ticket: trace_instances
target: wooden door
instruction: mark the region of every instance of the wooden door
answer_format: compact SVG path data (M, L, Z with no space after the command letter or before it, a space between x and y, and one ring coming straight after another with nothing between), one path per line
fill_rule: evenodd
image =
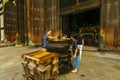
M27 19L28 29L28 35L30 40L35 44L39 44L41 42L43 33L44 23L44 2L43 1L45 0L27 0L27 14L28 18L27 16L28 21Z
M11 42L14 42L16 39L17 28L16 24L17 20L16 15L16 8L15 4L12 4L14 3L10 0L11 1L6 2L4 6L4 21L5 35L6 39Z

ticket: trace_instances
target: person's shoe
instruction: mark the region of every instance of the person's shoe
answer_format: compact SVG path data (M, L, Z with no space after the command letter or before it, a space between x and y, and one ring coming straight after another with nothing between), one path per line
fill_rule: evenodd
M73 72L71 73L76 73L77 71L77 69L75 69L71 71Z

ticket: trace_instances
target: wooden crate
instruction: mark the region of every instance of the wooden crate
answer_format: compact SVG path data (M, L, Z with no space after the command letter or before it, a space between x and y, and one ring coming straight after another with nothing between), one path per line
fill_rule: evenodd
M38 68L37 67L37 71L39 75L38 76L38 80L51 80L52 76L51 69L52 71L52 67L50 66L48 67L47 68L47 69L43 71L42 71Z
M54 75L59 74L58 67L58 63L54 64L52 66L52 76L56 76Z
M52 78L54 78L55 74L59 73L58 72L58 55L59 54L50 52L44 51L38 51L30 53L29 53L22 55L23 61L24 62L22 62L25 75L25 78L28 80L31 78L34 78L36 80L46 80Z

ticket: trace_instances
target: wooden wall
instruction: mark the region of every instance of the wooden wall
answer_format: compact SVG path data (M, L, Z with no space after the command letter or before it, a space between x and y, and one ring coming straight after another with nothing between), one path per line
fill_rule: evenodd
M17 37L18 43L23 44L25 44L25 37L26 27L25 23L26 25L26 21L25 18L26 20L25 13L25 8L24 4L25 6L24 0L16 0L17 16Z
M52 29L53 31L53 36L58 36L60 32L59 21L59 13L60 15L59 9L60 11L59 6L59 0L45 0L45 31L49 30L47 29Z
M17 14L16 10L16 7L12 0L11 0L7 2L6 2L4 6L4 27L5 33L5 37L8 41L13 42L15 41L17 37L16 38L17 30L17 23L16 25L17 21L16 12Z
M101 0L101 20L100 33L102 40L107 46L119 47L120 45L120 1L118 0Z
M43 35L47 32L48 29L52 29L54 34L52 35L55 36L59 35L59 0L33 0L35 1L31 0L27 0L26 2L27 6L26 15L27 13L27 19L28 33L29 41L35 44L40 44L42 40Z
M100 35L102 39L101 41L107 45L109 46L118 47L120 46L120 0L84 0L86 1L81 0L77 0L74 2L76 2L74 6L70 6L63 8L60 9L60 0L14 0L16 1L16 5L12 2L11 1L13 0L11 0L6 3L5 2L4 11L4 20L5 36L8 41L14 42L17 38L18 36L16 35L19 35L19 39L23 44L31 42L34 44L38 44L41 43L43 35L45 34L48 29L52 29L53 31L53 36L57 36L62 34L62 24L61 26L62 17L60 17L60 16L68 14L75 12L76 13L85 10L89 10L97 7L101 7L101 14ZM84 5L89 5L87 6Z
M42 37L44 30L43 31L44 25L44 4L43 0L33 0L35 1L31 0L27 0L26 2L27 6L27 11L26 9L27 13L26 11L27 17L27 21L28 33L29 41L32 41L32 43L37 44L41 42Z
M58 36L60 32L59 21L59 0L11 0L7 2L6 1L4 8L4 22L6 39L11 42L15 42L16 41L21 44L27 45L32 44L40 44L42 40L43 35L47 32L48 29L52 29L53 31L53 36Z

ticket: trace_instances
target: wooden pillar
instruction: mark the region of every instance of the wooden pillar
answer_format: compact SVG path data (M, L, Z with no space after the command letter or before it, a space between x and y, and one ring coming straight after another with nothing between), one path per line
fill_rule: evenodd
M120 46L119 41L120 43L119 35L120 37L120 14L119 16L120 12L120 1L118 0L117 0L113 3L115 8L114 7L115 11L115 16L116 14L115 19L115 29L114 33L115 31L114 35L115 33L114 41L114 45L115 47L119 47Z
M59 33L61 39L62 36L62 16L60 16L59 19Z
M59 28L60 30L59 25L59 17L60 11L59 0L46 0L45 3L46 3L45 8L45 28L46 32L48 29L52 29L54 34L52 35L54 36L58 36L60 32Z
M23 0L16 0L17 14L17 36L18 40L17 38L19 44L25 45L25 19L24 21L25 17L24 10L25 12L24 8L25 4L24 5L25 1Z
M118 29L118 46L120 46L120 0L116 0L118 1L117 6L118 4L118 15L117 13L118 17L117 18L118 24L117 29L118 27L117 31Z
M119 38L120 34L119 30L120 32L120 26L119 28L120 24L120 20L119 22L120 14L119 16L120 12L120 9L119 4L120 6L120 1L118 0L113 0L115 1L111 0L101 0L101 20L100 31L100 35L102 39L101 43L102 41L104 44L103 48L104 47L106 46L107 48L108 46L112 49L111 47L115 47L113 48L118 47L119 47L119 43L120 39Z
M27 1L29 0L25 0L24 3L24 20L25 32L25 45L29 45L28 42L29 41L28 36L28 31L27 18Z
M32 45L40 45L41 40L42 42L42 38L44 31L44 18L45 20L44 14L45 16L44 12L45 8L44 10L44 6L46 6L46 4L44 4L44 0L28 0L27 3L27 23L28 29L26 30L28 30L29 44Z
M28 39L28 44L31 44L29 43L30 39L31 36L29 30L30 32L30 6L29 8L30 4L30 0L26 0L26 9L27 13L26 11L27 21L26 19L27 27L28 28L27 31L28 31L27 34L29 38Z
M59 0L54 0L54 20L53 24L55 24L55 36L59 36L60 34L60 27L59 29L60 25L59 27L59 21L60 17L59 19L60 13L60 11Z
M3 23L4 19L3 14L3 0L0 0L0 6L1 4L0 9L0 41L3 41L4 39L4 23L3 25L4 21Z

